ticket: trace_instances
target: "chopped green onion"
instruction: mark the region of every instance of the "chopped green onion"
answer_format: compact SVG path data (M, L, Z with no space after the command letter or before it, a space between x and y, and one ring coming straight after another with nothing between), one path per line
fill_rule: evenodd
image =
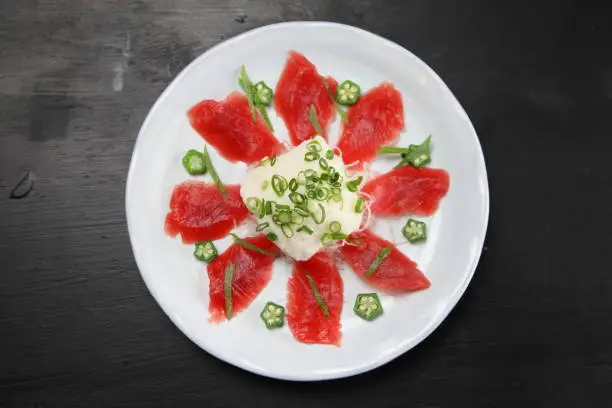
M211 176L212 179L224 198L224 199L228 199L228 194L227 190L221 180L213 164L209 154L206 145L204 148L204 156L206 167Z
M323 223L325 219L325 210L324 206L320 203L318 203L318 204L320 211L320 217L316 217L314 213L311 212L311 216L316 224L320 224L319 225Z
M271 215L273 211L273 206L276 206L276 202L272 201L267 201L265 204L265 214L267 215Z
M262 182L261 188L264 192L266 190L269 185L269 181L268 180L264 180L266 181Z
M297 206L292 210L296 213L304 217L309 217L310 215L310 213L306 210L303 208Z
M380 250L375 259L369 267L365 273L365 277L370 277L380 266L384 260L388 257L391 252L391 247L385 247Z
M281 230L284 236L288 238L292 238L294 236L294 232L293 229L290 224L284 224L281 226Z
M311 199L315 199L316 197L316 191L313 189L310 190L306 192L307 197Z
M300 171L297 176L296 180L298 185L302 185L306 184L306 176L304 171Z
M379 154L406 154L410 153L412 149L393 146L382 146L378 151Z
M334 154L332 150L327 150L326 154L326 158L329 160L332 160L334 158Z
M304 217L296 213L293 213L292 216L292 220L291 222L295 225L302 225L304 221Z
M290 208L290 206L285 204L276 204L275 209L278 211L285 210L289 210Z
M341 224L340 223L336 221L332 221L329 225L329 228L330 232L335 233L337 233L341 232L342 228Z
M343 105L352 105L356 103L359 99L361 95L361 90L359 86L354 82L350 80L346 80L337 87L336 94L336 98L337 102Z
M216 258L218 254L217 250L212 241L203 241L195 243L194 256L198 259L207 262L209 262Z
M309 179L313 177L316 177L316 171L315 171L312 169L305 169L304 172L306 179Z
M294 178L292 178L289 182L289 190L293 192L295 192L297 190L298 186L297 180Z
M287 181L284 177L277 174L275 174L272 178L272 187L276 194L280 197L282 196L287 189L288 185Z
M230 233L230 234L233 238L235 243L243 247L248 249L265 255L270 255L275 253L263 249L239 237L235 234L234 233Z
M204 175L207 171L205 160L203 153L193 149L187 151L182 159L182 163L186 171L191 175Z
M360 317L368 321L372 321L383 313L383 308L379 298L376 293L365 293L363 294L358 294L353 309L355 313Z
M290 212L288 211L282 211L278 213L278 220L281 225L284 224L288 224L292 222L292 217Z
M402 234L407 238L409 242L413 243L426 240L426 223L412 219L409 219L405 225L402 229Z
M316 160L320 157L318 153L310 151L308 151L304 156L304 160L307 162L311 162Z
M257 118L256 113L256 104L254 98L254 86L247 73L246 69L243 64L241 68L239 74L238 83L240 87L244 92L248 102L253 122L256 122Z
M232 308L232 282L235 268L233 263L231 261L227 266L225 270L224 279L224 286L225 308L225 313L228 320L229 320L233 317Z
M271 233L267 233L266 236L269 240L274 242L275 241L278 239L277 235L273 232L269 232Z
M320 242L325 246L329 246L333 245L335 241L330 233L325 233L321 235Z
M364 177L360 176L358 178L348 182L346 184L347 189L352 192L356 192Z
M255 90L254 95L254 99L257 104L264 106L269 106L272 101L273 91L263 80L254 85Z
M359 197L355 204L354 209L355 212L357 213L361 213L365 207L365 200L361 197Z
M264 105L259 105L258 103L257 108L262 116L266 125L271 132L274 133L274 128L266 109Z
M251 213L255 214L259 214L261 211L261 207L263 206L262 201L260 198L252 197L248 197L246 201L246 204L247 208Z
M303 225L297 229L297 232L304 232L310 234L308 235L312 235L314 231L307 226Z
M276 304L272 302L267 302L262 311L260 316L264 323L267 329L281 328L284 324L285 309L283 306Z
M330 317L330 314L328 308L319 292L311 275L307 273L306 272L306 277L313 294L318 305L323 313L325 317Z
M347 239L348 237L348 235L340 232L336 232L331 234L332 237L335 241Z
M324 187L321 187L316 189L316 199L320 201L326 200L329 196L329 189L328 189Z
M311 105L311 106L308 113L308 117L311 124L317 133L317 134L322 136L323 132L319 121L317 115L316 109L314 105Z
M310 151L316 152L318 153L322 151L321 143L316 140L313 140L307 143L307 149Z
M292 203L297 204L302 204L308 199L303 194L296 192L291 192L289 195L289 199L290 199Z
M326 79L323 79L324 86L328 95L328 96L332 101L341 119L341 120L344 124L348 124L348 118L346 113L339 103L336 100L332 94L330 90Z
M322 158L319 159L319 164L322 170L327 170L329 167L329 165L326 159Z
M337 187L332 187L330 190L332 196L341 196L341 188Z
M270 161L270 165L273 166L276 164L277 160L277 156L274 155L274 157L273 155Z
M256 230L258 232L260 232L264 230L269 227L269 223L268 222L264 222L257 225Z

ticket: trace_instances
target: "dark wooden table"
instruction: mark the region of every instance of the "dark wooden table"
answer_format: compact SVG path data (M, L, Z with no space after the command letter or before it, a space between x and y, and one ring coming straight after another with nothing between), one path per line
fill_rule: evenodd
M612 19L604 1L511 1L367 0L72 1L28 0L0 3L0 407L142 406L261 407L365 406L380 407L612 407L612 169ZM382 35L410 49L440 74L470 114L482 142L489 169L492 215L485 250L473 282L454 312L426 342L379 370L347 380L310 384L287 383L261 378L228 365L200 350L176 329L148 293L137 270L129 245L124 212L125 178L135 137L148 109L168 83L192 59L220 41L257 26L289 20L331 20L355 25Z

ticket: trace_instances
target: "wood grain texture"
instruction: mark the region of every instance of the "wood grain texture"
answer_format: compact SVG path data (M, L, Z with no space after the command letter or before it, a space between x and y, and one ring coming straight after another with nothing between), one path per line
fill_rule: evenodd
M612 276L607 255L612 247L612 172L609 167L612 144L612 31L604 2L559 0L498 2L480 1L307 0L73 1L27 0L0 4L0 407L222 407L262 405L268 408L352 405L386 407L504 407L530 406L573 407L612 405ZM376 32L408 48L434 68L459 98L478 130L488 163L492 212L487 244L474 280L458 307L437 331L419 347L377 371L346 380L315 384L284 383L257 377L216 360L186 339L156 305L140 278L129 246L124 213L125 178L136 134L150 106L173 77L196 56L225 39L263 24L295 20L330 20L351 24ZM10 192L28 170L34 176L34 188L24 199L9 199Z

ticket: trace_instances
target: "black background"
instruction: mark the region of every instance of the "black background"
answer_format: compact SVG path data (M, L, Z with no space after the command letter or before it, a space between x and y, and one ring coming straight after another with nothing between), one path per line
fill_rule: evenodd
M612 213L612 18L603 1L441 1L437 0L169 1L26 1L0 1L0 406L29 407L115 406L290 407L350 406L395 407L521 407L528 406L577 407L612 406L612 270L610 266ZM140 278L129 245L124 212L125 178L136 134L150 106L173 77L196 56L225 39L263 24L295 20L329 20L351 24L378 33L410 49L439 73L464 106L479 133L488 167L491 193L490 226L481 262L466 295L438 330L414 350L373 372L346 380L311 384L287 383L258 377L216 360L186 339L156 305ZM9 199L10 191L28 171L35 180L33 191L24 199Z

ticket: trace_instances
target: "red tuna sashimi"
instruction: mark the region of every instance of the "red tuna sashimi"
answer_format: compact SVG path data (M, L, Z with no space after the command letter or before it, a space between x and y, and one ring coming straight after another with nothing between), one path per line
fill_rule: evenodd
M240 196L240 185L226 185L229 197L225 200L216 186L210 183L194 181L186 181L176 186L173 191L170 202L170 209L165 220L165 230L167 234L173 237L180 233L183 243L191 243L208 240L216 240L224 237L237 225L246 219L249 213Z
M216 148L223 157L230 161L241 161L248 164L259 161L266 156L270 156L282 153L285 148L268 129L261 115L257 112L257 121L253 121L248 102L245 96L237 91L227 97L224 101L206 100L199 102L187 112L192 126L206 141Z
M289 280L288 287L287 318L288 325L294 337L300 342L309 343L340 345L341 335L340 315L342 310L343 298L343 281L331 256L325 253L318 253L308 260L295 262L292 276ZM329 312L329 317L325 316L315 297L306 274L310 275Z
M404 119L403 104L401 95L391 83L383 83L364 94L355 105L348 110L348 124L344 125L337 147L342 151L344 164L349 164L359 161L363 163L371 161L375 156L379 148L384 145L396 140L400 132L404 127Z
M230 262L234 264L234 269L231 288L232 314L234 316L246 308L266 286L271 278L273 262L279 249L268 239L262 235L254 237L248 237L243 240L271 253L266 255L246 248L238 244L234 244L207 265L209 280L209 310L212 322L220 322L226 320L225 277L225 272Z
M372 213L376 215L396 215L406 213L411 213L421 215L431 215L437 210L441 198L445 196L448 191L450 182L449 175L445 170L429 168L415 168L411 166L404 166L390 171L370 181L363 186L362 191L372 196L373 200L371 207Z
M400 251L396 247L393 243L387 241L367 229L363 231L351 234L351 238L357 241L359 245L345 245L340 248L341 255L345 261L358 276L374 287L382 291L393 293L421 290L430 287L430 282L418 268L416 264ZM380 251L386 247L390 247L391 251L376 270L368 277L364 276L366 272L376 259Z
M323 78L318 72L315 66L304 56L292 50L276 87L274 98L276 111L282 118L288 130L292 143L296 145L316 135L316 131L309 120L308 113L313 104L316 108L317 116L324 134L322 136L326 139L326 128L335 115L335 107L325 88ZM326 80L332 94L334 95L337 84L333 78L327 76Z

